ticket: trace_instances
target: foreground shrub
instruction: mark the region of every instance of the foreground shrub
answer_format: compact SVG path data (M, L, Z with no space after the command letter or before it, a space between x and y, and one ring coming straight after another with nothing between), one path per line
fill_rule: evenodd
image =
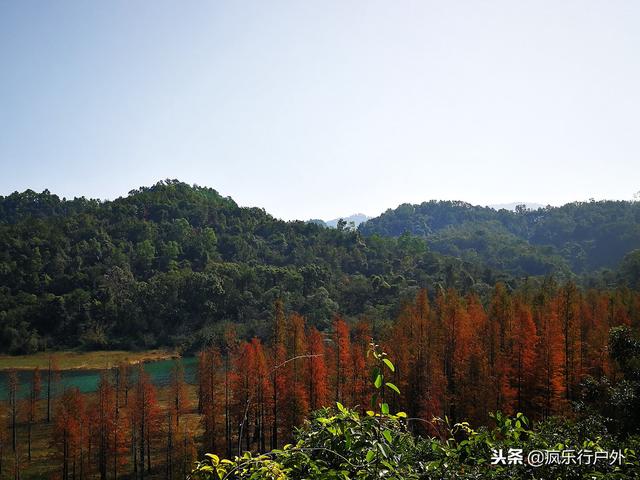
M372 399L372 410L362 413L337 403L335 408L326 408L315 412L295 434L296 443L259 455L247 453L230 461L211 454L196 466L190 477L194 480L267 480L338 479L371 480L375 479L406 480L527 479L533 480L572 479L640 479L640 465L636 452L640 446L640 437L630 436L622 439L609 433L603 418L597 415L588 416L578 421L554 418L538 424L533 429L528 419L520 413L513 418L498 412L492 415L493 427L475 430L466 422L451 424L449 419L433 419L432 424L440 437L424 438L411 434L407 427L409 420L403 412L392 414L384 400L384 392L389 389L399 393L397 386L385 381L385 370L395 371L393 364L373 344L371 353L374 360L372 375L376 391ZM621 461L587 462L588 452L620 452L625 458ZM531 451L550 456L554 461L538 458L538 464L528 457ZM583 457L577 460L582 451Z

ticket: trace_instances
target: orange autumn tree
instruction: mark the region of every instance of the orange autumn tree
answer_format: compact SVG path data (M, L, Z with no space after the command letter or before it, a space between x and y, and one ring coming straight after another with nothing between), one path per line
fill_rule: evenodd
M137 378L134 393L134 399L131 412L131 440L133 471L134 477L143 480L145 476L145 470L148 475L151 471L151 446L159 430L161 419L156 390L142 366L138 366L136 374Z
M462 401L460 391L466 379L461 370L466 363L469 353L468 349L469 345L470 330L468 314L457 292L450 288L444 295L440 295L438 299L438 306L439 322L443 332L442 337L443 343L442 354L443 369L446 382L445 413L455 422L459 416L459 405Z
M459 396L458 396L462 417L469 420L473 424L483 424L487 419L488 404L490 399L493 386L489 383L488 346L487 326L488 322L487 315L478 297L472 294L466 298L466 306L467 310L466 321L461 331L461 341L466 347L460 350L464 357L457 359L460 366L458 370L459 374Z
M442 361L444 335L442 325L431 310L428 301L427 292L423 288L416 298L414 314L418 331L416 374L420 376L414 380L421 386L418 392L420 403L418 412L421 418L430 420L435 416L441 414L445 396L446 382Z
M392 393L391 402L394 408L406 411L411 419L410 428L422 431L430 425L429 421L435 416L441 416L445 386L442 359L442 329L430 307L426 290L422 289L418 292L414 303L406 303L403 307L397 321L385 342L388 350L392 355L396 366L393 379L403 393L402 398Z
M295 427L302 423L308 412L308 404L309 404L306 378L307 374L305 357L308 352L304 318L295 312L289 316L286 344L286 364L281 366L281 374L284 378L286 396L283 400L282 407L284 411L283 422L284 435L289 436Z
M271 361L269 365L271 380L271 448L277 448L279 444L279 436L282 429L282 418L278 416L282 401L281 398L285 391L286 385L283 367L286 361L287 321L282 300L278 299L274 304L274 316L271 340L270 344L271 356Z
M84 447L86 443L86 414L84 400L78 388L71 388L64 391L56 410L54 430L54 443L56 450L56 455L61 463L61 480L67 480L71 478L76 478L77 473L82 479L82 473L84 466Z
M372 337L370 324L365 318L361 318L354 326L352 334L352 350L351 348L353 371L353 376L351 388L351 396L354 407L358 406L363 410L368 410L371 394L370 388L371 382L369 376L370 369L367 362L367 352L373 339Z
M334 397L336 402L340 402L344 404L351 404L348 387L351 377L352 379L351 347L350 332L348 327L344 320L340 317L336 316L333 322L333 371L335 395Z
M328 374L326 362L326 350L323 336L315 327L311 327L309 334L309 352L310 356L307 360L308 364L308 378L309 404L311 410L316 410L325 405L328 399L329 390L327 382Z
M583 373L579 361L579 353L581 349L580 342L580 293L576 286L573 282L569 282L560 288L553 302L557 317L560 323L562 339L563 339L564 378L566 399L568 401L575 399L577 387Z
M97 461L98 471L101 479L105 479L110 475L117 479L119 467L126 462L125 454L127 446L127 418L124 410L119 408L117 402L117 390L109 372L101 372L95 403L90 411L91 430L94 438L89 437L88 441L96 445L97 453Z
M521 297L516 297L514 304L514 322L512 330L510 369L510 378L512 398L507 411L511 413L520 412L530 415L534 408L530 401L535 397L536 379L536 349L538 342L537 328L534 321L530 306L526 304Z
M175 447L173 452L174 460L172 464L176 467L169 479L174 478L186 479L192 468L193 463L197 458L197 449L193 433L193 427L187 422L183 422L181 426L177 430L175 440Z
M509 381L513 318L512 299L503 283L496 283L490 303L488 313L488 351L490 380L495 386L494 402L491 406L491 410L503 410L509 407L509 403L513 397L513 391Z
M101 372L97 393L96 405L94 411L96 415L94 422L96 427L94 432L96 436L96 441L98 460L98 469L101 480L107 479L107 470L110 463L110 439L114 426L115 400L115 391L109 377L107 372Z
M173 416L175 419L176 427L179 427L181 414L182 415L187 412L189 407L189 402L187 388L184 376L184 366L181 359L177 359L174 364L170 376L170 381L171 407L173 410Z
M557 311L550 297L542 291L534 300L533 307L533 316L536 326L538 337L538 343L536 355L537 393L532 400L536 408L536 416L546 418L563 410L565 405L566 393L566 387L564 371L564 354L562 333Z
M260 449L264 450L266 443L266 438L269 431L267 418L269 414L269 402L271 395L269 377L266 358L262 344L259 339L255 338L250 342L243 342L238 349L234 362L234 370L231 376L232 405L231 412L233 420L233 424L238 426L237 434L238 440L238 451L244 450Z
M271 385L269 381L268 363L265 350L261 340L257 338L251 340L252 355L253 361L252 368L255 375L253 388L254 406L253 422L254 426L253 431L253 442L258 445L261 451L265 451L268 428L269 402L271 396L270 391Z
M233 324L228 324L224 331L222 345L222 353L224 368L224 408L225 430L225 448L226 456L230 457L232 453L232 431L230 410L231 400L230 380L231 358L237 346L237 333Z
M389 332L388 338L385 338L385 349L394 360L395 369L393 373L393 383L399 387L400 391L405 393L402 397L393 393L388 400L394 410L406 411L412 419L419 416L418 410L419 400L416 391L418 387L424 385L422 381L419 386L415 381L410 381L409 374L413 372L422 371L422 367L417 370L415 363L417 357L416 353L415 340L421 338L415 328L413 304L405 302L402 307L398 317Z
M581 363L584 373L596 378L603 376L611 375L611 365L607 350L610 325L609 320L609 295L605 292L601 292L591 288L584 297L580 309L581 325L580 329L581 345Z
M222 360L219 350L216 346L211 345L198 354L198 389L199 409L201 416L201 423L204 428L205 445L208 452L217 452L219 448L219 442L217 441L219 429L220 404L221 392L219 391L220 377L220 369L222 365ZM174 394L174 410L178 410L175 401L178 397ZM177 428L179 426L179 422L175 420ZM172 413L172 417L177 413Z

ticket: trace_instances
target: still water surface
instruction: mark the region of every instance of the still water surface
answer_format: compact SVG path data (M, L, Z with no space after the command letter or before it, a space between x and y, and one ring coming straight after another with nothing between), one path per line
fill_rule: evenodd
M60 372L61 377L56 391L61 392L64 388L77 387L83 394L96 391L102 370L68 370ZM168 385L172 369L177 359L168 359L144 363L144 369L149 375L155 386L160 387ZM184 357L182 361L185 372L185 379L187 383L195 383L197 361L196 357ZM28 398L29 386L32 376L32 370L18 371L20 387L19 392L19 398ZM0 372L0 401L8 401L7 380L7 372ZM47 371L41 369L41 379L42 391L41 398L46 398Z

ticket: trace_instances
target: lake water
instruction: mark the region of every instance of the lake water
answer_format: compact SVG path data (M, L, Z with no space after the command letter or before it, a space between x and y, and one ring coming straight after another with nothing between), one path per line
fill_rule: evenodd
M76 387L83 393L88 393L96 391L102 370L69 370L60 372L61 377L58 383L58 392L70 387ZM159 387L168 386L172 369L176 362L176 359L163 360L144 363L144 370L148 373L153 384ZM196 379L197 359L193 357L186 357L182 359L185 372L185 382L194 384ZM29 392L29 387L32 377L32 370L17 371L20 385L19 398L28 398ZM7 372L0 372L0 401L8 401L7 378ZM46 369L41 371L41 381L42 389L41 398L46 398L46 389L47 373Z

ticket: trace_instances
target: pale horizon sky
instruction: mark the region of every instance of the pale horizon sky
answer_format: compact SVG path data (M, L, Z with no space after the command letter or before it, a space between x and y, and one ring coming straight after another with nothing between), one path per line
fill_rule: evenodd
M243 205L262 207L275 216L286 219L333 218L361 212L372 216L405 202L418 203L432 199L458 199L482 205L522 201L556 205L585 199L631 199L640 188L640 1L463 1L457 2L299 1L112 1L108 2L0 0L0 196L29 188L61 195L113 199L137 187L168 178L212 187Z

